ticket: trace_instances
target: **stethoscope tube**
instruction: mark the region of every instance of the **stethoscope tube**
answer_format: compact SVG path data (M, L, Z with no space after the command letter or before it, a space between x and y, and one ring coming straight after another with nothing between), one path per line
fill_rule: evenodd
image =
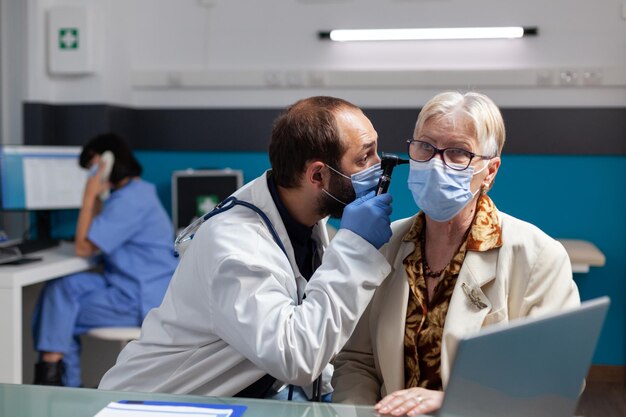
M178 249L182 243L192 240L195 234L195 231L205 222L212 217L230 209L237 205L241 205L255 211L262 219L266 225L276 243L288 258L287 252L271 221L264 212L255 205L245 201L240 200L233 196L230 196L217 205L214 209L197 219L184 229L177 237L174 242L175 250L175 255L179 257L179 253Z

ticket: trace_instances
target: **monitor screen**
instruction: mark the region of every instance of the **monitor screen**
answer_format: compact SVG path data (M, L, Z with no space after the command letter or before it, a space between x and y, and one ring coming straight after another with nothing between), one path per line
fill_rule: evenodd
M172 177L172 214L174 227L177 232L184 228L198 217L210 211L220 202L225 199L243 185L243 173L239 170L225 169L223 170L194 170L174 171Z
M75 209L80 208L88 171L81 168L78 163L81 147L47 146L7 146L0 147L0 209L5 210L36 210Z

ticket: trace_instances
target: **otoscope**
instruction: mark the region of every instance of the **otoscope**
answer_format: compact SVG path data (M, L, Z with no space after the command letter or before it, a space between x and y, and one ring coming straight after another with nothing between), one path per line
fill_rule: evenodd
M409 163L409 161L401 158L394 154L382 152L381 167L383 171L378 184L376 195L379 195L387 192L389 186L391 181L391 177L394 167L398 165L405 164Z

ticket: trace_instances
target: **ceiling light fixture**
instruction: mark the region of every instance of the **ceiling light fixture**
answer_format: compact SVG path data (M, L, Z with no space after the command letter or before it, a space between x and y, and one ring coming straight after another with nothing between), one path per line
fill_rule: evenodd
M429 28L397 29L356 29L352 30L344 29L325 31L320 31L318 34L320 39L336 41L385 41L408 40L441 40L464 39L512 39L519 38L530 35L537 35L538 31L537 27L467 27L465 28Z

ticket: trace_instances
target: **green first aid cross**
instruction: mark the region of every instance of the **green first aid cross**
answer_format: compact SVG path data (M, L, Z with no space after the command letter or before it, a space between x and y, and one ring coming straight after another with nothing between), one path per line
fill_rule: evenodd
M59 42L59 48L63 50L72 49L78 49L79 45L79 33L78 28L60 28L58 34L59 34L58 38Z

